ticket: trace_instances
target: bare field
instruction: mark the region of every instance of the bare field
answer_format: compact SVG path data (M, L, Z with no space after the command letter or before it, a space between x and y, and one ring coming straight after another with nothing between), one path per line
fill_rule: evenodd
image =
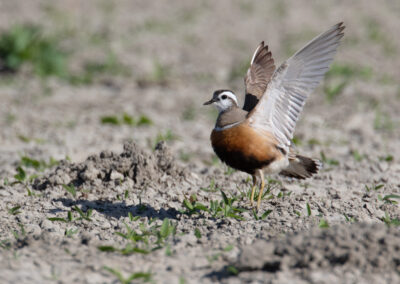
M151 5L146 1L0 1L0 283L7 283L305 283L400 283L400 117L400 40L398 36L400 5L395 1L378 2L374 1L277 1L266 3L251 1L160 1ZM251 180L248 175L228 168L217 159L210 145L209 136L215 122L217 111L202 106L215 89L233 89L243 103L243 78L253 51L262 39L268 44L277 66L315 36L341 20L346 24L345 36L331 69L322 83L308 100L296 130L295 143L300 153L323 160L325 166L318 175L303 182L270 175L260 212L254 212L249 203Z

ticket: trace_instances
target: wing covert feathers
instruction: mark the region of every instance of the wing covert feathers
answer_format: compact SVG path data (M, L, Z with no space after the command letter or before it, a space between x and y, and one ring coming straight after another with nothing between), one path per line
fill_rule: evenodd
M272 55L270 51L268 51L268 46L264 46L264 42L261 42L254 53L248 70L245 77L245 82L246 94L243 109L247 111L251 111L257 104L259 100L265 91L273 73L274 73L275 69L274 61Z

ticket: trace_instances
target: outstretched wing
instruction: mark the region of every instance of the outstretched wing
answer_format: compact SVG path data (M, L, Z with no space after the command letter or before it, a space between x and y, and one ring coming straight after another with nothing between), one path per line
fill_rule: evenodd
M312 92L322 79L334 57L341 38L343 37L343 23L339 23L334 26L314 39L285 62L276 70L268 87L257 105L248 116L249 123L254 128L271 132L278 140L280 144L279 146L288 151L292 139L295 126L308 95Z
M247 111L251 111L257 104L259 100L265 91L273 73L275 70L274 60L272 58L272 54L268 50L268 46L264 46L264 42L261 42L254 53L248 70L245 77L245 85L246 91L245 100L244 104L243 109Z

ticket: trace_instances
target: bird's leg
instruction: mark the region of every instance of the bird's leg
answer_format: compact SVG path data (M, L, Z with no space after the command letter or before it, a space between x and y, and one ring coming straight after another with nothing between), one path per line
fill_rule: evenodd
M260 206L262 194L264 189L265 184L264 179L264 175L262 171L263 170L259 170L259 175L261 179L261 184L259 193L258 197L257 206L257 211L258 211Z
M253 203L255 191L257 180L257 178L255 174L252 175L253 183L251 194L250 201L252 207L253 205Z

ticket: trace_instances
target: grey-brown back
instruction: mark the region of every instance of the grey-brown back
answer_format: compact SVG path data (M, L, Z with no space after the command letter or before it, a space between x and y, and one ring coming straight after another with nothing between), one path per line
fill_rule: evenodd
M227 127L231 125L236 124L245 120L248 113L248 112L243 110L237 106L233 106L233 107L225 111L220 113L217 119L215 127L218 128L222 128Z

